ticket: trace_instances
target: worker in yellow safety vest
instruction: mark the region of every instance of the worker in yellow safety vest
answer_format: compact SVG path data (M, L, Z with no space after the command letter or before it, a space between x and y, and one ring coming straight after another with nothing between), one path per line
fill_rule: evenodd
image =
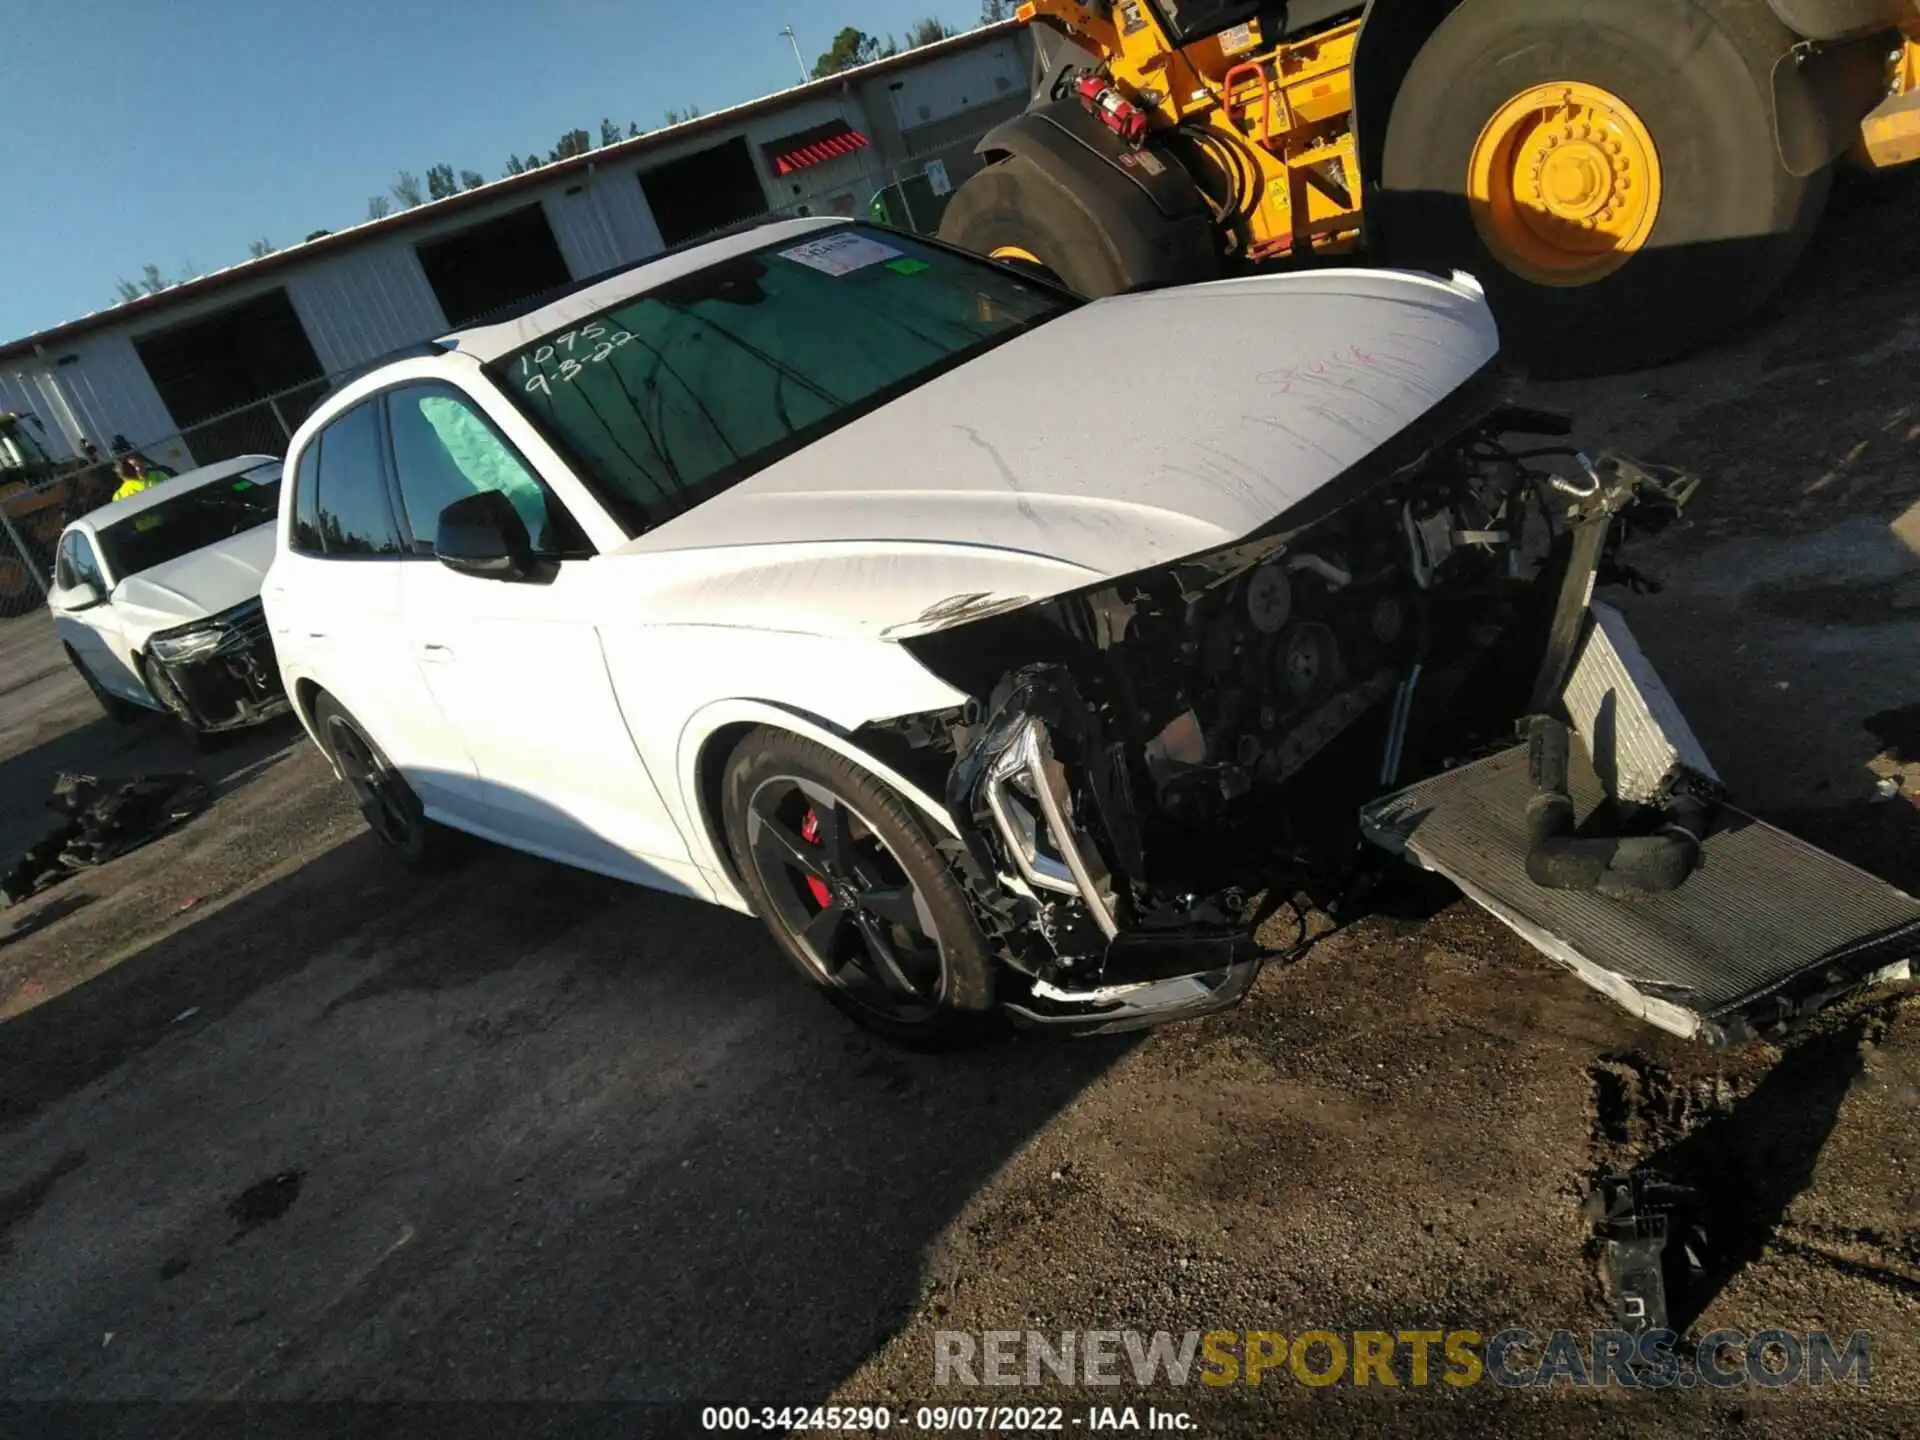
M165 478L157 472L146 470L135 456L127 456L119 462L117 469L121 482L110 499L119 501L140 493Z

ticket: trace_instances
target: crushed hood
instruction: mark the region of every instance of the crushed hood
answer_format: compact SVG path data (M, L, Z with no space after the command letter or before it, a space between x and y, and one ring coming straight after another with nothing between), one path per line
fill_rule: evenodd
M151 631L218 613L257 596L274 552L274 525L266 524L128 577L115 588L113 602L126 618L144 620Z
M1262 527L1356 465L1483 369L1498 351L1494 320L1473 283L1397 272L1348 270L1235 280L1095 301L971 361L893 401L630 543L629 552L666 552L756 546L972 547L1044 558L1062 590L1218 548ZM967 587L968 602L954 601L955 624L998 599L991 584ZM950 588L887 620L902 625L919 619L925 601L963 593Z

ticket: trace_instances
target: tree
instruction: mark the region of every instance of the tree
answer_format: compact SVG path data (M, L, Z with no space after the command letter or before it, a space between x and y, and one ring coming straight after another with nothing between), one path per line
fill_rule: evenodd
M564 134L548 155L548 162L555 162L584 154L594 148L589 133L583 129L574 129Z
M254 259L262 258L274 252L275 247L268 238L262 236L249 242L248 249L250 257Z
M426 173L426 185L429 198L436 201L448 198L457 193L459 188L453 169L450 165L442 163L430 166Z
M389 192L402 210L411 209L425 202L419 177L407 170L401 170L395 177L389 188Z
M637 138L645 133L636 123L630 121L627 133L627 138Z
M460 182L463 189L470 190L479 188L487 183L486 177L479 172L467 169L463 169L460 173Z
M527 162L523 162L517 153L509 156L505 171L506 175L511 176L522 174L528 169L533 167Z
M668 126L676 125L699 117L702 113L701 107L692 104L684 109L668 108L665 112L665 121Z
M176 283L165 276L157 264L149 263L143 266L140 279L136 282L130 282L123 278L116 281L116 293L122 301L139 298L145 295L158 294ZM190 265L183 274L183 278L193 278Z
M391 204L385 195L376 195L369 197L367 205L367 220L376 221L384 218L391 213Z
M329 229L321 228L307 234L304 238L304 242L310 242L326 236L332 233Z
M904 49L918 48L950 37L958 32L948 27L936 17L929 16L916 22L907 29Z
M599 144L604 147L618 143L622 138L620 127L609 119L603 117L599 127Z
M883 57L889 51L883 48L883 42L851 26L842 29L834 38L828 50L818 58L812 72L815 78L821 78Z
M981 0L981 25L998 23L1013 17L1014 10L1014 0Z

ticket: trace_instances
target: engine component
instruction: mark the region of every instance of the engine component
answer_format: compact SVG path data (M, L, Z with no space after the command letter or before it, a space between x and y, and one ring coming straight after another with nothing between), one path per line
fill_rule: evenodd
M1405 613L1401 601L1394 594L1384 594L1376 600L1369 616L1369 629L1374 639L1384 645L1391 645L1400 638L1405 626Z
M1282 638L1279 662L1283 682L1288 693L1298 704L1312 704L1328 693L1336 682L1339 668L1339 649L1334 633L1327 625L1317 622L1303 622L1290 628Z
M1245 596L1248 617L1256 630L1264 634L1277 634L1288 622L1292 612L1293 598L1291 582L1284 567L1277 562L1258 567L1248 579Z
M1528 724L1528 772L1535 791L1527 806L1528 848L1525 865L1528 878L1545 889L1590 890L1615 898L1636 893L1658 893L1678 888L1696 867L1710 818L1706 802L1690 794L1675 795L1663 809L1664 822L1657 833L1622 837L1575 835L1575 808L1568 786L1569 734L1565 725L1549 716L1534 716Z

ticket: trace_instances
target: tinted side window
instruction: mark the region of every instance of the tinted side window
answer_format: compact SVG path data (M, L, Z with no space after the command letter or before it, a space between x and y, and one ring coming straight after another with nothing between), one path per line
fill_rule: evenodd
M104 592L106 587L91 546L82 534L75 532L68 534L61 542L56 560L56 583L63 588L71 588L81 583L92 583Z
M322 436L316 435L303 451L296 477L290 547L298 553L317 555L323 552L318 522L317 481Z
M504 493L524 523L536 553L554 554L577 547L567 543L570 528L561 509L531 468L470 401L451 386L430 384L403 387L387 393L396 474L416 553L433 554L440 513L453 502L490 489Z
M378 401L369 401L345 413L322 431L322 446L316 490L316 522L324 552L329 558L396 555L404 552L388 499Z

